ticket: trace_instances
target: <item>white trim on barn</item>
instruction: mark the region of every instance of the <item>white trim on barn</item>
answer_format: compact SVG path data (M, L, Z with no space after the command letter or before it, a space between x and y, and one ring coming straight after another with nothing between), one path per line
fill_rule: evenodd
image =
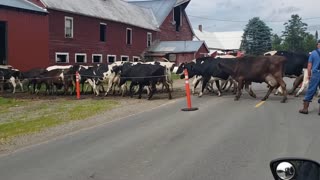
M73 17L65 16L65 27L64 25L65 31L65 38L73 38L74 36L74 24ZM71 20L71 25L70 29L71 29L70 35L68 34L66 24L67 20Z
M121 56L120 61L123 62L129 62L130 61L129 56L125 55L121 55L120 58ZM127 61L123 61L122 57L123 58L127 58Z
M140 61L142 59L138 56L133 56L133 62L136 62ZM135 61L135 60L136 60L137 61Z
M58 63L69 63L69 53L65 52L56 52L55 55L55 62ZM64 62L58 61L58 55L66 55L66 62Z
M101 54L92 54L92 63L102 63L103 55ZM94 58L95 56L100 57L100 61L98 62L94 62Z
M118 61L117 60L117 56L115 55L107 55L107 59L108 65L110 63L109 58L110 57L114 57L114 62ZM113 63L113 62L112 61L112 63Z
M85 53L75 53L75 63L87 63L87 54ZM84 56L84 61L82 62L78 62L77 57L78 56Z

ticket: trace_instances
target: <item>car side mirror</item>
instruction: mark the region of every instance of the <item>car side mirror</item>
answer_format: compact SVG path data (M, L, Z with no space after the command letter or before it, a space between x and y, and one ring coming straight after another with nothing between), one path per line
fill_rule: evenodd
M270 165L271 171L275 180L319 180L320 178L320 165L319 163L312 160L305 159L299 158L282 158L280 159L274 160L270 162Z

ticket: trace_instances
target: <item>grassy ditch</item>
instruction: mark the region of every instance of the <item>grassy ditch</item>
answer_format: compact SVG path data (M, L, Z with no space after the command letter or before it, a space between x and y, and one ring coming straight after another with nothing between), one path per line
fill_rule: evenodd
M119 105L119 103L115 101L107 100L85 99L86 100L67 100L63 99L53 100L40 100L36 101L32 100L20 100L1 98L0 96L0 143L8 141L11 138L20 135L28 134L38 132L46 128L54 127L55 126L72 121L78 120L82 120L96 115L107 110L113 109Z

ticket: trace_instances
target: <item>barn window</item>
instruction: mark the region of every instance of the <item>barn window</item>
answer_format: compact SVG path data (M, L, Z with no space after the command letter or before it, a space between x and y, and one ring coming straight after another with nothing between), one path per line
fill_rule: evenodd
M108 55L107 58L108 63L111 64L115 62L116 62L116 55Z
M100 41L105 42L106 40L106 29L107 27L105 23L100 23Z
M121 61L127 62L128 60L129 62L129 57L127 56L121 56Z
M150 47L152 43L152 33L147 33L147 47Z
M181 18L182 20L182 15L180 6L176 7L175 6L173 13L174 14L173 17L174 18L173 21L176 28L176 31L179 31L180 29L180 27L182 22Z
M67 53L57 52L55 55L55 59L56 63L68 63L69 61L69 53Z
M73 18L71 17L65 17L65 37L68 38L73 38Z
M95 63L102 63L102 54L93 54L92 57L92 62Z
M133 56L133 62L136 62L140 61L140 57L136 56Z
M131 45L132 43L132 29L131 28L127 28L126 31L126 41L127 45Z
M75 62L78 63L86 63L87 61L87 55L83 53L76 53L75 56Z

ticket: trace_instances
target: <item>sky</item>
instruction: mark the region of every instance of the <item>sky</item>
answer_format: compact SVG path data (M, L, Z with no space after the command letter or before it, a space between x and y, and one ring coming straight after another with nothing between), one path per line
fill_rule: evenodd
M202 24L204 31L216 32L217 31L239 31L243 30L248 22L248 20L254 17L260 17L260 19L265 21L268 26L273 29L273 33L281 34L284 29L284 23L289 20L292 14L298 14L308 26L311 33L313 33L317 30L320 31L320 1L316 0L244 0L191 0L186 10L189 18L192 24L193 28L198 28L198 24ZM230 21L237 21L235 22L228 22Z

